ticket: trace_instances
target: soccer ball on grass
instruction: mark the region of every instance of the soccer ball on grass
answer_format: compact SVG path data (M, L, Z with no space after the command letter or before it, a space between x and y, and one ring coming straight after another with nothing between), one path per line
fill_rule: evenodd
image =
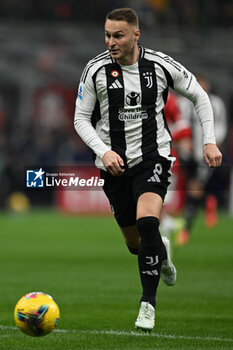
M50 295L40 292L33 292L25 295L18 301L15 307L14 314L15 323L20 330L28 335L37 337L46 335L53 331L57 325L60 315L58 306Z

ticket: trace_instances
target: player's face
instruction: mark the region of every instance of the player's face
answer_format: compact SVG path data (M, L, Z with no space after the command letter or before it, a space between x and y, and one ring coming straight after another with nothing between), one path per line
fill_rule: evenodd
M118 63L125 65L130 65L136 62L138 58L139 50L137 44L140 35L140 31L136 26L132 25L125 21L107 20L105 24L105 41L111 55Z

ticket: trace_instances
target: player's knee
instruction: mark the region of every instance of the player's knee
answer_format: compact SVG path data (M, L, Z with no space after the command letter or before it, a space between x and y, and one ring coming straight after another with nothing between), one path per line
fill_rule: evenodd
M157 245L161 245L162 241L161 236L159 230L159 219L155 217L151 216L149 217L143 217L137 220L137 226L141 239L143 245L150 245L152 242Z

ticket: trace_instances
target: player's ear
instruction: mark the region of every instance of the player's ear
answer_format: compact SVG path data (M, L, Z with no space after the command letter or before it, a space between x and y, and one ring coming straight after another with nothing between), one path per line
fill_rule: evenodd
M140 37L140 30L141 29L137 28L135 30L135 39L138 41Z

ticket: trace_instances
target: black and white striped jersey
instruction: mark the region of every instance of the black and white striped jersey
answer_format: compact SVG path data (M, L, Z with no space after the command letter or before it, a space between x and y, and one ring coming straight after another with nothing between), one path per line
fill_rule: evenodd
M194 76L179 63L163 53L140 47L140 57L137 63L130 66L121 65L112 59L108 50L89 61L83 72L78 91L74 121L75 129L84 141L97 155L95 163L97 167L104 169L102 158L105 152L111 149L119 154L122 158L126 167L132 167L148 157L155 154L171 159L170 149L171 137L163 111L166 101L169 86L192 101L203 128L204 143L215 143L212 109L207 95L197 82Z

